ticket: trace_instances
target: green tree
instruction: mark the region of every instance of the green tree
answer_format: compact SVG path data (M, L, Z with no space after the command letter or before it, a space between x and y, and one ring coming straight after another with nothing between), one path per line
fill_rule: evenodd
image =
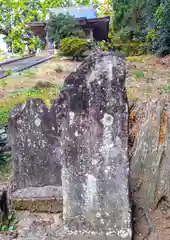
M151 44L151 48L152 52L157 54L158 56L162 57L170 53L170 20L169 22L170 16L170 4L169 0L164 0L157 9L155 14L154 16L154 20L153 25L149 32L148 31L147 39Z
M4 32L6 36L6 41L8 44L10 49L14 52L24 53L23 52L24 50L26 45L31 45L36 43L37 44L38 43L38 39L34 37L31 33L31 31L26 27L28 22L41 20L41 2L38 0L29 0L31 1L25 0L0 0L1 11L0 22L0 26L1 32L5 31Z
M141 38L143 28L144 30L145 28L145 20L144 15L145 17L144 11L145 13L146 2L145 0L141 1L137 0L132 0L128 1L124 0L119 0L113 3L114 21L114 30L120 34L120 36L126 40L130 40L131 41L135 38Z
M46 8L47 12L49 8L66 7L71 6L73 5L73 1L71 0L44 0L43 2L43 6L45 10Z
M99 17L109 16L113 17L113 11L112 4L112 0L104 0L104 1L103 3L99 5L99 9L98 9L99 11L99 15L98 13Z
M155 19L155 14L161 3L161 0L147 0L146 3L145 13L146 25L149 27L147 28L152 28L153 23L154 25Z
M60 14L57 16L51 14L50 17L48 24L48 31L49 39L54 42L55 42L57 48L62 39L69 37L78 37L83 36L84 33L83 32L80 28L79 24L71 15L67 14Z
M86 5L99 4L99 1L97 0L76 0L76 4L79 5Z
M0 18L0 32L5 35L7 36L9 32L11 29L11 14L10 14L12 10L12 1L8 0L7 1L3 0L0 0L0 7L1 11Z

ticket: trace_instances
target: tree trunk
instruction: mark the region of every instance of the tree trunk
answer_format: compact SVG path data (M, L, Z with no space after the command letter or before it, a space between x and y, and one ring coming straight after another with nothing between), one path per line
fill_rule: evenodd
M158 222L155 224L155 217L158 212L163 216L169 212L167 210L170 205L170 165L169 161L170 155L170 139L169 135L170 131L170 103L167 103L159 101L155 102L130 104L130 135L129 142L130 160L131 168L130 183L133 205L134 229L134 239L154 239L150 237L154 234L157 240L168 239L165 230L160 234L159 229ZM140 232L142 237L138 236ZM160 223L163 229L162 222Z

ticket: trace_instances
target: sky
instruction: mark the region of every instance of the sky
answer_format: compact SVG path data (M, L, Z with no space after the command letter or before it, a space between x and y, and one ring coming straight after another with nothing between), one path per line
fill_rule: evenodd
M0 33L0 50L7 51L7 46L4 40L3 39L4 35L1 35Z

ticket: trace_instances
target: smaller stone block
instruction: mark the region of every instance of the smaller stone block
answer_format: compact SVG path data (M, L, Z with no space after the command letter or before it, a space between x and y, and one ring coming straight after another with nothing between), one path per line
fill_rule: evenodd
M50 113L50 111L44 103L39 99L29 99L26 103L17 105L12 111L9 115L9 123L8 128L9 144L11 145L13 165L13 185L15 191L21 189L32 187L55 186L61 186L61 166L60 162L62 158L62 152L58 135L56 132L54 115L53 117Z

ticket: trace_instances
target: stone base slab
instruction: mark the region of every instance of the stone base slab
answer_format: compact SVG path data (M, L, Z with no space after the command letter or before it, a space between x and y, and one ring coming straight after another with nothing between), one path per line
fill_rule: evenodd
M31 187L18 190L12 193L12 204L14 209L17 210L27 210L31 212L38 212L55 213L59 213L63 211L63 202L62 191L62 187L58 186L57 187L53 186L45 186L43 187Z
M127 240L131 240L131 238L123 238L116 236L70 236L68 237L63 237L63 239L61 240L124 240L122 239Z

